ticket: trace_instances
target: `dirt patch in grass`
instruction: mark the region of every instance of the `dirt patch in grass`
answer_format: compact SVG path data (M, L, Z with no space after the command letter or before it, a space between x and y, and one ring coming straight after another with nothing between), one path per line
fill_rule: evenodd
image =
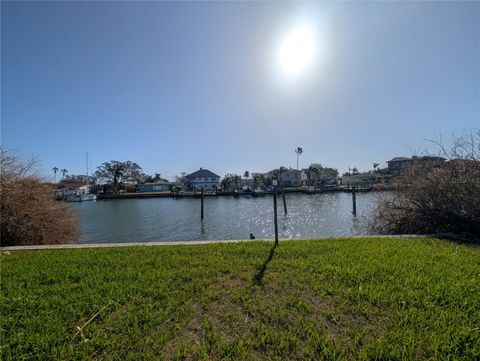
M164 354L167 359L181 356L182 359L195 359L204 356L206 351L211 356L219 351L218 348L222 345L233 343L240 335L247 334L251 328L252 320L233 295L237 291L243 290L249 285L246 281L227 274L221 274L205 291L198 299L193 300L189 311L191 315L187 323L177 330L171 341L165 345Z

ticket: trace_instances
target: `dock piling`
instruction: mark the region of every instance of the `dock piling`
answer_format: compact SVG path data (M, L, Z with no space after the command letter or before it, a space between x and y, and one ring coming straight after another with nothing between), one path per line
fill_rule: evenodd
M203 221L204 217L204 190L202 186L201 191L201 218Z
M352 197L353 209L352 214L355 216L357 214L356 205L356 186L353 186L352 189Z
M284 210L284 214L287 215L287 208L285 196L284 187L282 183L282 194L283 202Z
M274 186L274 220L275 238L275 245L278 245L278 230L277 211L277 188L278 187Z

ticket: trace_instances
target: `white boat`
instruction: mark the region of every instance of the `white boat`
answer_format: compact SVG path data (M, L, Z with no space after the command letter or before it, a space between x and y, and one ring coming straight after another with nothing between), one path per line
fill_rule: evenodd
M73 202L92 201L96 201L97 197L95 194L76 194L71 196L70 196L65 199L68 202Z
M80 196L82 202L83 201L96 201L97 197L95 194L85 194Z

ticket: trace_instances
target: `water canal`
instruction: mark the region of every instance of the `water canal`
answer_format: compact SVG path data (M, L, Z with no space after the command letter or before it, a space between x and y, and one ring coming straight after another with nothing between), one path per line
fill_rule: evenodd
M239 197L205 197L205 218L200 220L200 200L191 198L174 199L168 198L124 199L76 203L72 205L79 211L81 223L81 243L143 242L236 239L248 239L251 232L258 239L274 238L273 201L271 195L263 198ZM280 239L293 239L335 236L362 235L367 233L367 222L379 196L374 193L357 193L357 217L351 215L352 207L351 193L331 193L318 195L286 194L288 215L284 216L281 197L278 198L279 234Z

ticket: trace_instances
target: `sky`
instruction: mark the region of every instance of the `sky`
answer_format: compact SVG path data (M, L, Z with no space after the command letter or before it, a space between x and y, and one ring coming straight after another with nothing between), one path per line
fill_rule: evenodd
M113 160L137 162L148 175L157 172L170 179L182 172L189 173L204 167L218 174L268 171L279 166L296 167L295 147L303 147L300 168L315 162L345 171L350 167L365 171L372 169L374 161L382 164L396 156L409 156L429 146L427 141L441 134L447 138L464 130L480 127L480 2L235 2L57 1L51 2L1 1L1 144L22 154L34 154L40 161L39 171L45 176L53 177L52 167L67 168L70 174L86 174L86 152L88 152L90 173L103 162ZM314 43L314 58L301 73L291 77L279 64L279 50L288 34L300 27L308 27Z

